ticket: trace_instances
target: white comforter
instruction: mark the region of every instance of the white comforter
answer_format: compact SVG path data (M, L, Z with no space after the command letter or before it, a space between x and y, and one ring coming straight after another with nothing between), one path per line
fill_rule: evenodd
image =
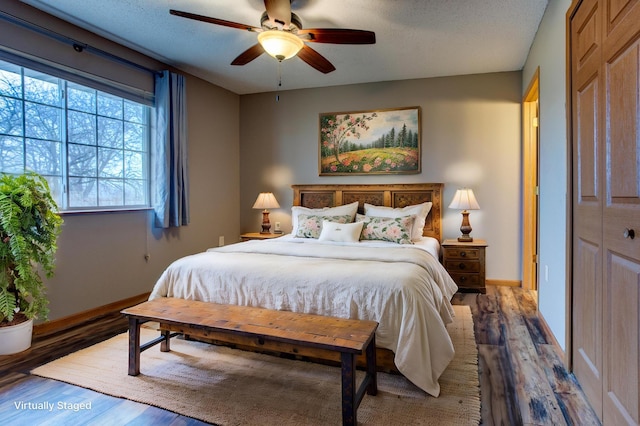
M340 317L374 320L380 323L375 336L377 346L392 350L395 355L394 361L399 371L416 385L433 396L438 396L440 390L438 379L453 357L454 349L445 325L452 321L453 311L449 301L458 288L437 260L426 251L412 246L326 243L303 244L301 239L278 238L266 241L250 241L213 249L177 260L166 269L155 285L150 298L171 297L250 306Z

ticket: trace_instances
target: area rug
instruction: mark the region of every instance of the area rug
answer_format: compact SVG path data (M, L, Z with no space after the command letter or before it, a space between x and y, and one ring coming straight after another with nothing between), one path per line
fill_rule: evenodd
M110 395L148 404L218 425L272 425L285 426L341 424L340 368L265 355L174 338L169 353L161 353L158 346L141 353L141 375L127 376L128 337L125 333L35 369L32 374L65 382ZM456 349L456 356L440 379L441 393L438 398L431 397L400 375L378 373L378 395L365 395L357 413L358 423L365 425L478 425L480 421L480 402L476 346L469 306L454 306L456 316L454 322L447 327ZM154 330L142 329L142 342L157 336Z

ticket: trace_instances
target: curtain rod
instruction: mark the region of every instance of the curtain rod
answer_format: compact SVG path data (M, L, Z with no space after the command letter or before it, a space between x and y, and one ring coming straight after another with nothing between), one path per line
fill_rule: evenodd
M37 33L66 44L70 45L76 52L81 53L86 51L101 57L156 75L162 75L161 71L155 70L131 61L108 52L81 42L67 36L58 33L0 10L0 18L4 20Z

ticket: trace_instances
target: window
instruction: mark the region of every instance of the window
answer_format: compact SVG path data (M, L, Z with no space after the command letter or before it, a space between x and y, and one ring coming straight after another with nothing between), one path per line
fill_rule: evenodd
M149 207L149 166L150 110L148 106L49 75L0 60L0 172L9 173L37 172L47 179L61 210L94 210Z

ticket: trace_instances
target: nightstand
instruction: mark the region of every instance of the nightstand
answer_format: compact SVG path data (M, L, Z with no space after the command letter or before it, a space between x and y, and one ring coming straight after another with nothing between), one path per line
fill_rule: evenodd
M271 233L265 234L257 232L253 233L245 233L241 234L241 241L258 240L262 240L276 238L281 237L283 234L282 233L278 234Z
M469 291L478 291L482 293L486 293L485 280L485 250L488 244L483 240L475 239L471 242L460 242L456 239L447 239L441 245L443 252L443 265L458 286L460 291L464 292Z

